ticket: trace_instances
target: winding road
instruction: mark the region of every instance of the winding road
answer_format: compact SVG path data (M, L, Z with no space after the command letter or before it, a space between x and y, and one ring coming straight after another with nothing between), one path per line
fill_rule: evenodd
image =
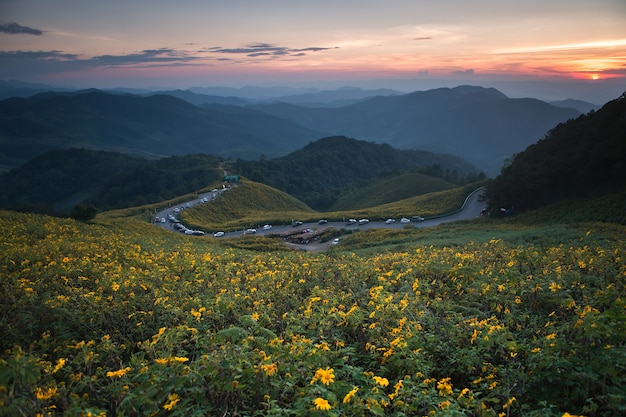
M331 226L338 229L345 228L356 228L363 230L382 228L402 229L408 225L418 228L432 227L443 223L480 218L486 205L480 200L485 187L481 187L469 194L460 209L448 214L427 218L421 221L404 224L397 219L395 223L387 224L384 220L378 221L371 221L363 225L348 225L344 222L328 222L323 226ZM198 198L183 204L167 208L155 213L152 219L154 224L173 231L179 232L171 218L177 218L178 213L199 204L206 204L228 191L228 187L221 189L215 189L210 192L199 194ZM330 246L331 242L322 242L316 241L306 245L289 244L294 248L314 252L325 250ZM270 230L263 230L261 225L256 228L256 235L276 234L294 229L292 225L274 225ZM314 229L320 226L317 221L313 223L305 223L296 227L300 229ZM242 236L243 230L224 233L224 237L233 237ZM161 221L165 217L165 222ZM210 238L214 238L210 233Z

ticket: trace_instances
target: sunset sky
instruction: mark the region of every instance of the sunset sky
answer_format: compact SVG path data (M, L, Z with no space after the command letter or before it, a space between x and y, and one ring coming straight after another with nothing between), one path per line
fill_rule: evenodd
M415 90L462 83L497 87L507 94L585 99L597 103L617 97L626 90L626 0L449 0L433 1L411 0L110 0L0 0L0 78L78 87L136 87L185 88L196 86L284 85L385 87L406 90Z

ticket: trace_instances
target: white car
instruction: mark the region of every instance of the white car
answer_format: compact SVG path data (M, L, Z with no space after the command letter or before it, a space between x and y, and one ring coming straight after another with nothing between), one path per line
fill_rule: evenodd
M256 229L252 228L251 228L244 230L244 234L255 234L257 232Z
M221 237L225 235L226 234L222 231L219 231L215 233L212 235L215 237Z
M396 222L396 220L391 218L388 219L384 222L387 224L391 224Z
M410 223L410 220L407 218L403 218L399 221L404 224L409 223Z
M356 219L351 218L345 223L348 225L352 225L357 223Z
M265 231L270 230L272 227L272 225L267 224L265 225L264 225L262 229Z
M358 222L359 225L364 225L370 222L369 221L368 219L360 219Z
M337 245L339 242L339 238L335 238L331 243L331 245Z

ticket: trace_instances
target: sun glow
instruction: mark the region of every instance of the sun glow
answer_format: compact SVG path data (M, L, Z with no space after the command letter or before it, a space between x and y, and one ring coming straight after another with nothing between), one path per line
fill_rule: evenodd
M591 74L590 76L591 80L596 80L600 79L600 75L596 74Z

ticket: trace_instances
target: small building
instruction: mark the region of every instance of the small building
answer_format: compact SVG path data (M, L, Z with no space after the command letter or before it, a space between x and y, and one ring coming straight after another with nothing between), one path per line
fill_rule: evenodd
M307 244L311 242L319 239L325 234L334 228L331 226L326 226L318 229L306 232L302 232L301 230L296 231L296 233L287 235L284 239L292 243L299 244Z
M237 175L228 175L223 177L223 181L225 182L232 183L238 183L239 181L239 176Z

